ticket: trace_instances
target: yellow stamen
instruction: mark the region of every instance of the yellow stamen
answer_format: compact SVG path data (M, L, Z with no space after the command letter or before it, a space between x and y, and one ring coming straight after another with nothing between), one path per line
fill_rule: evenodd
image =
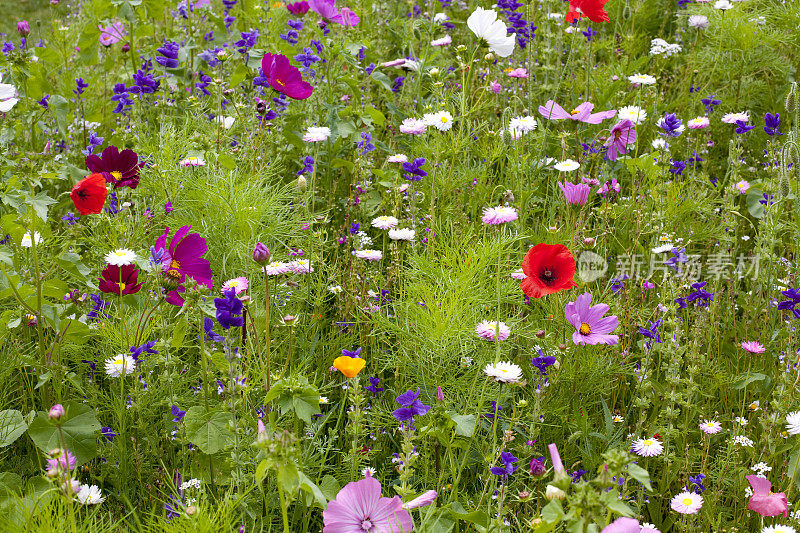
M591 333L591 329L588 323L583 322L579 328L579 332L583 335L588 335Z

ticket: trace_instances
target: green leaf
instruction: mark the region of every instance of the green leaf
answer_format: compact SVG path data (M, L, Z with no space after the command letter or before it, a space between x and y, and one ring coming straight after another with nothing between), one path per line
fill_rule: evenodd
M230 79L230 86L235 87L239 85L247 76L250 72L250 69L243 63L239 63L235 69Z
M751 188L747 194L746 199L746 203L748 211L754 218L759 219L763 218L765 215L765 206L759 202L763 199L763 191L756 188Z
M180 316L177 321L172 332L171 347L176 348L182 346L188 326L188 324L186 316Z
M329 474L326 474L323 478L320 484L320 488L323 493L328 500L334 500L340 489L340 486L336 478Z
M2 410L0 413L0 448L8 446L14 442L26 431L28 427L24 420L21 412L16 410Z
M476 422L476 418L474 414L461 415L457 414L450 415L450 417L455 424L455 431L457 436L469 437L473 434Z
M236 167L236 163L234 159L230 156L226 154L222 153L218 155L217 161L220 165L229 170L234 170Z
M730 387L735 390L740 390L757 381L765 381L764 385L768 386L771 381L770 377L764 374L760 373L744 373L736 377L736 382Z
M379 71L373 71L370 77L376 82L386 89L387 91L392 92L392 83L390 79L383 73Z
M44 192L40 191L36 196L31 199L30 203L32 207L41 220L45 221L47 220L48 206L56 203L56 200L50 197Z
M634 463L629 463L627 467L629 475L641 483L648 491L652 491L652 487L650 483L649 475L647 471L638 465Z
M800 489L800 449L796 449L791 455L789 461L787 473L788 477L792 480L797 488Z
M277 480L285 492L293 494L300 484L300 480L299 473L295 464L290 462L291 463L286 463L280 466L277 471Z
M184 419L184 426L188 440L198 446L203 453L212 454L219 452L229 446L234 436L229 425L232 420L231 414L224 411L207 411L201 406L193 406L187 412Z
M255 473L256 483L261 484L267 476L269 472L269 465L268 461L264 458L259 464L256 469Z
M380 111L372 107L366 107L364 111L369 115L373 122L379 126L383 126L385 124L386 118L384 114Z
M313 497L314 501L319 507L324 509L327 505L328 500L324 494L318 486L302 472L298 472L299 480L299 488Z
M66 134L68 122L69 108L69 103L63 96L55 94L48 99L48 101L51 111L55 118L59 130L63 136ZM39 216L44 220L47 218ZM50 203L56 203L54 201ZM44 194L43 192L39 194Z
M469 523L475 524L477 526L488 527L490 520L488 515L485 511L477 510L470 512L466 512L466 509L458 502L454 502L451 507L451 512L454 517L459 520L463 520Z
M604 492L601 497L601 500L608 510L626 517L632 517L634 514L630 507L619 499L619 493L616 489L608 492Z
M319 395L305 395L303 396L296 396L293 398L292 405L297 416L307 424L311 424L311 419L312 415L320 413L319 400Z
M97 451L95 432L100 429L100 424L91 408L83 404L70 401L63 404L65 411L61 426L61 434L63 438L63 445L76 456L78 465L85 463L96 455ZM39 411L28 429L28 434L39 449L46 453L53 449L62 447L62 441L59 435L58 428L49 421L48 413Z

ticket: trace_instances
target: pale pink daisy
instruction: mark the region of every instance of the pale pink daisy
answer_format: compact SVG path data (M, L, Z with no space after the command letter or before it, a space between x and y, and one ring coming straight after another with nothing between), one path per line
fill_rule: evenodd
M689 120L686 125L691 129L703 129L709 127L710 123L708 117L702 116Z
M308 142L319 142L327 140L330 136L331 132L330 128L326 127L312 127L314 126L308 128L307 132L303 135L303 141Z
M749 182L745 180L741 180L735 184L735 189L741 194L745 194L749 190L750 186Z
M749 118L749 113L745 112L739 112L735 113L729 113L724 115L721 120L723 123L734 124L738 121L748 122L750 117Z
M408 118L403 121L399 127L400 132L403 133L413 135L418 135L423 133L427 130L427 125L426 121L419 119L412 118Z
M399 153L391 156L387 158L387 162L394 163L403 163L408 162L408 158L405 154Z
M703 498L701 495L691 492L685 491L674 496L671 501L671 508L675 511L682 514L695 514L699 511L703 504Z
M718 433L722 430L722 426L720 422L707 420L699 424L700 430L707 434L714 434Z
M493 341L497 338L502 341L507 339L510 335L510 329L504 322L500 322L492 321L482 321L475 329L476 333L482 338L486 340Z
M484 208L483 212L482 223L489 225L497 225L517 220L518 219L518 215L516 211L513 207L503 206L497 206L499 207Z
M452 39L450 35L444 35L446 36L434 40L430 42L431 46L443 47L446 46L450 45L452 43Z
M766 351L763 345L755 341L748 341L746 342L742 342L741 347L745 350L751 353L755 353L757 354L762 353Z
M300 259L289 262L287 266L291 272L299 274L306 274L313 271L310 260L304 259Z
M520 67L519 67L508 72L508 76L514 78L518 78L523 79L528 78L528 74L527 69Z
M663 451L663 445L656 438L649 438L645 439L637 439L632 445L633 452L640 456L649 457L660 455Z
M186 167L205 166L205 161L201 158L194 156L190 156L181 160L177 163L181 166Z
M359 250L354 253L357 258L366 260L371 262L378 261L382 259L382 252L379 250Z
M238 277L229 280L225 282L222 286L221 292L225 293L224 292L232 288L237 295L244 291L248 289L248 279L244 277Z
M287 263L278 261L273 261L266 265L263 270L269 276L274 276L286 273L290 271L290 267Z
M372 220L371 225L374 227L384 230L388 230L394 228L399 222L397 218L392 216L382 215Z
M511 273L511 275L512 279L519 280L523 280L527 278L527 275L521 270L523 269L519 269Z

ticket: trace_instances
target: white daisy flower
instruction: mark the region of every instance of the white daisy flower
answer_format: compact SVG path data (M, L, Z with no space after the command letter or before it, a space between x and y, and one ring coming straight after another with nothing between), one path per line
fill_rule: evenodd
M800 411L795 411L786 415L786 431L791 435L795 435L800 434Z
M353 253L357 258L366 260L371 262L378 261L382 260L382 252L379 250L360 250Z
M388 233L389 238L393 240L413 241L415 237L415 230L406 228L404 229L390 229Z
M392 216L382 215L372 220L371 224L372 226L380 229L387 230L395 227L399 222L397 218Z
M522 378L522 371L520 367L510 362L503 362L501 361L495 365L487 364L484 369L484 373L498 382L505 383L518 383Z
M559 162L554 165L554 168L562 172L568 172L576 170L580 167L579 163L571 159L567 159L567 160Z
M76 496L77 500L84 505L94 505L102 503L105 499L102 495L101 490L95 485L82 484Z
M129 249L117 249L117 250L107 253L104 259L108 264L116 266L123 266L133 264L137 259L136 253Z
M645 457L650 457L660 455L663 451L663 445L656 438L649 438L645 439L639 439L634 442L631 449L638 455Z
M656 83L657 79L651 75L641 74L638 73L627 77L631 83L642 85L652 85Z
M135 369L136 363L132 356L128 354L120 354L115 357L110 358L105 361L105 366L106 374L112 377L122 377L132 373Z
M331 132L330 128L326 127L315 127L313 126L308 128L307 132L303 135L303 141L308 142L319 142L327 140L330 136Z
M645 110L637 106L626 106L619 109L617 116L618 120L629 120L636 125L642 124L643 122L647 120L647 114Z
M434 127L440 131L447 131L451 129L453 124L453 116L447 111L442 111L435 113L431 113L423 115L423 120L427 126Z
M33 246L33 240L34 239L37 246L43 241L42 237L39 232L35 232L32 240L30 232L24 234L21 240L20 245L23 247L29 248Z

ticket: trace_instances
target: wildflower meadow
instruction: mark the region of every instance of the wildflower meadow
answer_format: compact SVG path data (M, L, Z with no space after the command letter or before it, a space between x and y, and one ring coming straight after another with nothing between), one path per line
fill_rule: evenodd
M1 0L0 16L0 531L18 532L613 533L723 532L796 533L800 530L800 300L800 0L404 0Z

